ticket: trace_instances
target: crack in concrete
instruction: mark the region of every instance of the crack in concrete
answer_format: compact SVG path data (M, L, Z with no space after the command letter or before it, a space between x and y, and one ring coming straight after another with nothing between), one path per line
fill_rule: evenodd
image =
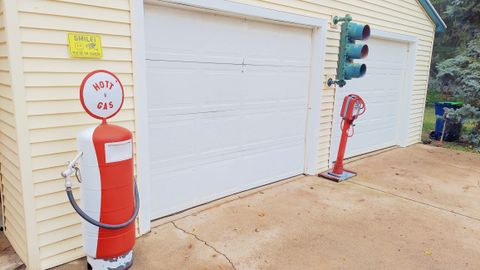
M193 236L196 239L201 242L206 246L210 248L216 252L217 253L223 256L229 263L234 270L236 270L236 268L233 263L227 256L227 255L221 252L213 246L209 244L204 240L198 237L196 234L189 232L182 228L178 226L177 225L174 221L171 221L172 225L177 229L185 233L186 234Z

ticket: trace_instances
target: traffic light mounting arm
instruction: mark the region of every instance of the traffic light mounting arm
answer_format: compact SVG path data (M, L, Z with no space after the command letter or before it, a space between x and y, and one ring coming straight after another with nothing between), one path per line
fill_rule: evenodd
M352 17L351 16L347 14L345 17L334 16L333 21L333 22L335 25L339 23L337 22L348 22L352 21Z

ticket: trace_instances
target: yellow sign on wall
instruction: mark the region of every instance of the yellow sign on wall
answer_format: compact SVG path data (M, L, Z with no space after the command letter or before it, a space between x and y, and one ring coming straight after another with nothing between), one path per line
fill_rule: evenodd
M76 33L70 32L72 33L68 33L68 41L69 51L70 57L75 58L103 58L103 53L100 35L95 34L83 33Z

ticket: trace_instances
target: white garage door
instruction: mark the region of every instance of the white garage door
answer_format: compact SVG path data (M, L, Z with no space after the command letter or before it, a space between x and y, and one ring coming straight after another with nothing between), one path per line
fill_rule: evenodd
M156 218L224 196L302 173L304 169L305 137L311 44L311 29L302 28L196 11L157 6L146 6L145 14L146 32L147 75L151 174L151 200L152 218Z
M403 96L408 50L408 44L404 43L372 38L367 41L370 51L368 57L364 61L367 65L367 73L363 78L350 80L344 88L337 87L334 115L331 155L331 162L336 159L340 135L341 135L339 111L342 105L344 96L353 93L360 95L366 103L367 111L356 121L355 132L354 136L349 139L346 153L346 157L350 157L392 146L397 145L400 131L398 128L400 121L400 114L402 110L404 95Z

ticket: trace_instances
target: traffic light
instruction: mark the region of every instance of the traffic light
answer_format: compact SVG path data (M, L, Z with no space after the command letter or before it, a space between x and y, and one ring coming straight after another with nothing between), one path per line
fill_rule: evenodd
M363 25L351 22L352 18L349 14L344 17L339 17L335 16L333 22L336 24L342 22L340 43L340 47L338 63L337 76L337 80L329 79L328 81L328 85L336 84L342 87L346 84L346 81L355 78L359 78L365 75L367 68L366 64L356 63L353 62L354 59L363 59L368 55L369 51L368 45L364 44L356 44L356 40L367 40L370 35L370 29L369 25Z

